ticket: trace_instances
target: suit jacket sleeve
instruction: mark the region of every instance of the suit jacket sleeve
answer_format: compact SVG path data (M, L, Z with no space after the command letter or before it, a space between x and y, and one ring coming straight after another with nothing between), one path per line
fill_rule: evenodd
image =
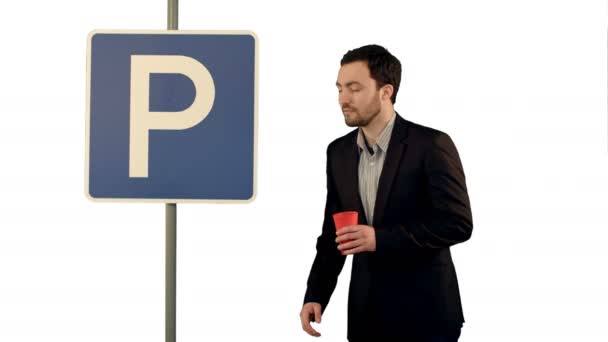
M444 248L465 241L471 237L473 225L470 205L465 180L465 176L457 150L452 140L447 134L440 132L433 136L432 141L424 154L424 159L423 163L427 189L430 199L430 213L420 218L413 220L406 219L401 222L376 229L376 252L381 253L414 253L419 252L423 249L436 248Z
M332 215L340 210L340 205L336 190L331 167L331 143L327 151L327 194L322 231L321 235L317 238L316 249L317 252L308 279L304 303L313 302L320 303L323 311L324 311L335 288L338 277L343 267L346 257L342 255L337 248L335 228Z

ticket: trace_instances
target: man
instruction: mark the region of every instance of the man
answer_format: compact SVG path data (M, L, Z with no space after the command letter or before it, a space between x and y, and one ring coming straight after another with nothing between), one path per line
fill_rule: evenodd
M393 341L438 342L457 341L464 321L456 275L449 247L470 238L472 231L472 218L463 169L457 150L449 136L442 132L407 121L395 112L394 105L401 78L401 63L382 46L368 45L348 52L343 56L336 84L339 92L339 102L347 125L357 129L331 143L327 150L327 195L322 232L316 243L317 253L310 272L303 306L300 315L302 328L313 337L321 335L310 326L311 321L319 323L335 287L347 255L353 255L353 260L348 303L348 339L355 342L362 341L378 342ZM343 228L336 233L332 217L334 213L353 210L359 213L358 225Z

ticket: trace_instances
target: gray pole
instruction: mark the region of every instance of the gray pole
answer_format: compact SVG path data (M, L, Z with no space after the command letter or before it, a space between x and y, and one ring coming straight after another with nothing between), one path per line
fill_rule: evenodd
M166 342L176 342L176 203L168 203L165 205L166 223L166 265L165 269L166 273L165 313L165 320Z
M166 265L165 269L166 273L165 312L165 328L166 342L176 342L176 209L176 203L166 203L165 207L166 221ZM168 0L167 30L178 30L178 0Z
M178 0L168 0L168 24L167 29L170 30L177 30L178 28Z

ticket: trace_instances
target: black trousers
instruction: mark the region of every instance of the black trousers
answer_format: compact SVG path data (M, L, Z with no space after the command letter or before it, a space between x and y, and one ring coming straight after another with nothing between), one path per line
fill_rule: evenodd
M360 339L350 339L349 342L457 342L459 338L461 333L461 329L458 329L449 333L444 333L440 335L418 336L414 336L403 339L397 340L383 340L382 338Z

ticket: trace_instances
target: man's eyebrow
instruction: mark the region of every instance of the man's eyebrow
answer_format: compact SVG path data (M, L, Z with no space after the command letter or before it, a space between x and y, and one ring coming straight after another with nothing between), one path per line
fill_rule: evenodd
M347 87L354 85L361 85L361 83L356 81L352 81L348 82L344 85ZM338 82L336 82L336 86L341 87L342 85Z

